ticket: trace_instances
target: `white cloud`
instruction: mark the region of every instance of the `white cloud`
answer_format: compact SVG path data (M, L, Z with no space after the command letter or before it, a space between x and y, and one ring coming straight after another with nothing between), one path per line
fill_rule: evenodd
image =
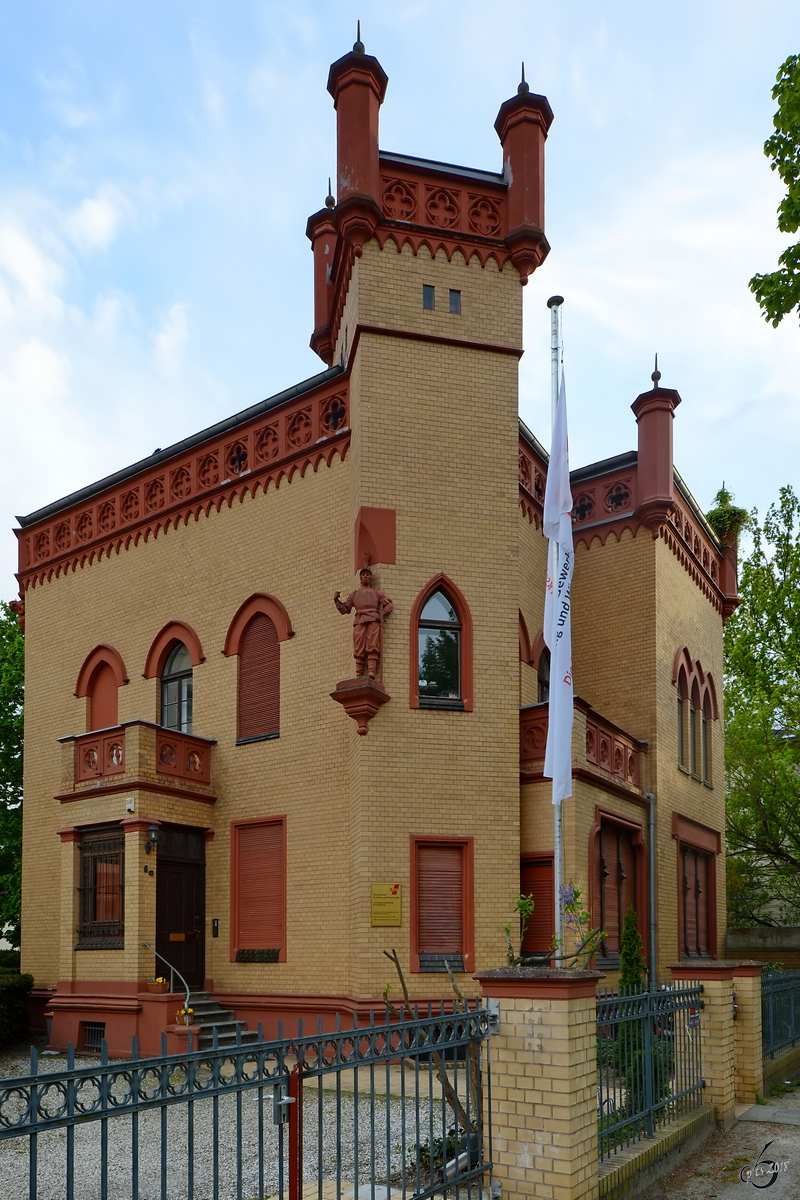
M118 188L105 183L94 196L86 198L66 216L64 224L68 237L78 248L87 250L106 249L115 238L128 203Z
M185 303L176 303L167 311L155 340L153 356L156 367L162 375L169 378L177 376L180 372L183 364L183 353L188 342L189 334L187 307Z
M47 315L57 315L61 309L61 301L58 291L62 283L61 269L53 259L41 251L29 235L14 225L0 225L0 273L16 283L36 309Z

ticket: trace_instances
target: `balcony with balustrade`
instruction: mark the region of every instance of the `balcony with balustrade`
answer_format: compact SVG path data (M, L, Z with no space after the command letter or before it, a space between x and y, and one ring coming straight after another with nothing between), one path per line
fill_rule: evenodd
M121 792L146 791L213 804L216 798L212 790L212 749L216 741L164 728L150 722L138 720L123 723L115 727L59 738L62 748L62 773L61 790L57 799L68 802Z
M602 716L580 697L574 697L575 717L573 731L573 775L622 797L639 798L644 795L644 758L648 742L637 739ZM548 728L549 703L544 702L520 708L520 780L524 783L542 780Z

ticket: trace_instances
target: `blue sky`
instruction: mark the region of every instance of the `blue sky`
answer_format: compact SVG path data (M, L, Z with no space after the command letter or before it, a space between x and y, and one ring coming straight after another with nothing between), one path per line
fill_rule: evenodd
M0 492L4 528L29 511L323 369L307 345L312 326L312 261L304 223L322 203L335 168L335 119L325 86L329 63L351 48L358 16L367 50L379 58L391 80L380 120L383 149L498 170L502 159L493 124L499 104L515 92L521 58L533 89L547 94L556 116L547 145L547 232L553 252L525 291L525 353L521 367L521 414L546 445L549 441L548 295L563 294L572 465L634 448L637 434L629 405L648 385L655 350L666 384L684 397L675 422L676 463L704 508L724 478L740 504L765 510L783 483L796 481L800 447L800 331L795 317L775 331L763 321L746 284L753 272L772 269L788 239L776 231L775 212L782 190L762 152L775 106L770 93L779 64L800 49L800 5L788 0L597 4L410 0L404 5L236 0L64 0L0 2L0 394L2 409ZM4 597L14 596L15 540L9 531L0 541Z

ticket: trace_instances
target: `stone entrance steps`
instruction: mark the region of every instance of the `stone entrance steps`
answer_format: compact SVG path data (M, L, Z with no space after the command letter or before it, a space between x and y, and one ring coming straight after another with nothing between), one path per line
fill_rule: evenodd
M240 1030L241 1045L255 1043L258 1038L257 1032L248 1030L245 1022L236 1020L235 1011L223 1009L220 1003L212 998L211 993L203 991L195 991L190 994L190 1006L193 1010L193 1023L201 1028L198 1038L198 1049L205 1050L213 1048L213 1029L217 1030L218 1046L225 1047L236 1046L237 1030Z

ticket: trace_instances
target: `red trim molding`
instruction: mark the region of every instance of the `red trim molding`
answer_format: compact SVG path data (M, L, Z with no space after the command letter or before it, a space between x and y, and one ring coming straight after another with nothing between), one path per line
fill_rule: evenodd
M85 659L80 669L76 683L74 695L79 698L86 697L89 693L89 688L93 674L100 664L107 664L113 672L117 687L127 684L129 680L124 662L120 654L113 646L106 644L99 644Z
M121 792L145 792L160 796L172 796L205 804L216 804L216 795L163 784L140 778L136 778L119 781L112 776L113 782L95 783L81 791L73 791L56 794L53 798L63 804L75 801L89 800Z
M676 840L708 853L716 855L721 852L721 833L673 811L672 818L672 835Z
M275 597L266 593L255 593L244 602L237 611L232 620L227 633L223 654L227 656L239 655L241 638L247 625L254 615L261 613L269 617L275 626L279 641L287 640L295 636L286 607Z
M205 659L199 638L191 626L181 621L172 621L163 627L153 642L148 653L143 674L143 678L156 678L160 676L169 653L176 643L181 642L186 646L193 667L202 664Z
M418 851L420 845L446 845L463 847L462 866L462 931L463 945L462 954L465 971L474 971L474 837L430 836L411 835L410 839L409 942L410 971L418 974L420 970L418 940Z
M461 686L463 711L473 711L473 627L471 613L465 596L454 582L444 573L439 573L425 585L418 595L411 610L410 626L409 683L409 704L412 709L421 708L418 691L418 625L423 607L432 594L440 588L449 595L458 612L461 623Z
M509 355L520 359L524 352L521 348L517 347L430 334L425 332L364 324L359 324L355 330L348 361L352 362L362 334L367 334L423 342L431 344Z

